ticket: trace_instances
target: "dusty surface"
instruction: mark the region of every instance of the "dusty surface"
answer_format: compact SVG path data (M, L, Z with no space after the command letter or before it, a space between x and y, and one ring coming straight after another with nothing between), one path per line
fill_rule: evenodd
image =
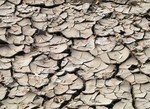
M94 4L82 3L86 1L84 0L78 4L75 0L73 4L68 0L1 0L0 3L0 79L0 109L150 109L150 1L148 0L135 1L127 0L106 0L102 2L100 0L99 5L95 5L96 1L92 1ZM85 2L91 2L91 0Z

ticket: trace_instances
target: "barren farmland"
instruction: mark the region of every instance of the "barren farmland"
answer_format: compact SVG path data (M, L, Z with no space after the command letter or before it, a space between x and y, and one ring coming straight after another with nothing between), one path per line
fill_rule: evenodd
M150 109L150 0L72 0L0 0L0 109Z

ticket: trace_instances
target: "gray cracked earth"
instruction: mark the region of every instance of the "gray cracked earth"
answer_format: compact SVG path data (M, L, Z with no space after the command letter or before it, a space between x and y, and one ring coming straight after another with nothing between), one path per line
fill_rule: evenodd
M131 0L109 0L99 1L99 4L95 5L96 1L88 0L83 0L79 2L75 0L72 2L69 0L1 0L0 3L0 109L150 109L150 0L139 0L135 1Z

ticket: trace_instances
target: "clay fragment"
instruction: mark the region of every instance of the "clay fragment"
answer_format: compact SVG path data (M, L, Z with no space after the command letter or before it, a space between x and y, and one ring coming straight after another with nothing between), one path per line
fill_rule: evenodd
M1 85L0 88L0 93L1 97L0 95L0 100L3 100L6 95L7 91L7 87L6 89L5 87Z

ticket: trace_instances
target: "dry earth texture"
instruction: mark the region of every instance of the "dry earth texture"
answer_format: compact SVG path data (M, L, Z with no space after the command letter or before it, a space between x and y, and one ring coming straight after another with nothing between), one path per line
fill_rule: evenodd
M83 0L79 2L76 0L72 2L69 0L0 0L0 109L150 109L150 0L137 0L133 1L129 0L110 0L100 1Z

